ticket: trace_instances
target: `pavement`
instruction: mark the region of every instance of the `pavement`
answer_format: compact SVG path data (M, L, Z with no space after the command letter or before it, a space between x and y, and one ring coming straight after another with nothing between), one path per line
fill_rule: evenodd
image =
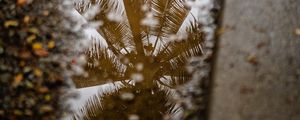
M222 22L219 32L219 41L216 62L214 69L214 74L212 86L211 100L209 110L209 120L300 120L300 6L300 0L225 0Z

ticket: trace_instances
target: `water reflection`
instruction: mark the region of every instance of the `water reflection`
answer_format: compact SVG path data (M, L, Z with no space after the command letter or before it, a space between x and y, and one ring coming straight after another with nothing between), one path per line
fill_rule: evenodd
M175 102L171 100L172 91L166 89L162 89L157 86L153 86L152 88L146 88L138 89L138 85L136 86L129 86L122 88L116 92L104 94L103 96L96 96L92 99L89 100L85 107L82 111L83 117L80 119L105 120L109 119L114 120L138 119L143 120L153 120L170 119L179 113L180 109Z
M190 57L202 55L202 44L204 36L199 23L183 0L97 0L99 1L91 0L91 3L80 2L76 4L78 11L84 16L93 12L97 13L92 21L96 21L101 22L101 26L97 26L97 30L103 39L93 38L92 46L87 50L86 54L88 63L85 69L89 76L79 76L73 79L78 88L105 84L108 82L120 82L124 85L121 89L102 95L96 96L89 101L81 111L84 119L110 119L114 120L123 119L167 119L178 112L179 108L175 106L174 101L170 101L170 90L177 86L185 83L191 79L191 76L186 69L186 63ZM100 42L106 42L107 46L100 46ZM92 7L95 5L99 7Z

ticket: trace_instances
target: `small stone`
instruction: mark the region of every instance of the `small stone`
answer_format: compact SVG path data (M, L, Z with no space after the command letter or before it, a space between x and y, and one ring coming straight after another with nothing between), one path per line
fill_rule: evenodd
M300 28L296 28L295 30L295 34L299 36L300 36Z
M257 57L255 54L250 54L252 55L247 56L246 60L250 63L254 65L257 65L258 64Z
M44 12L43 10L43 15L46 16L50 15L49 14L49 11L45 10Z

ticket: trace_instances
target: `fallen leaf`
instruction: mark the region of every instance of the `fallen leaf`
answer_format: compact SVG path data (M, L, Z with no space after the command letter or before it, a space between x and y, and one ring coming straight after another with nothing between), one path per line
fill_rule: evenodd
M27 37L26 40L28 43L32 43L32 41L36 39L36 35L31 35Z
M21 74L18 74L14 77L13 86L18 86L21 82L23 79L23 74L19 73Z
M28 31L32 33L37 34L39 33L39 30L37 28L33 27L34 28L30 28Z
M53 111L53 110L52 106L46 105L45 105L41 107L40 110L42 112L49 112Z
M217 31L217 33L216 31L217 35L223 35L221 34L225 33L226 29L224 27L220 27Z
M71 61L71 64L77 64L77 61L74 57Z
M40 57L45 57L49 55L49 52L47 50L43 49L39 49L34 51L35 55L39 56Z
M27 24L29 23L30 19L31 18L27 15L23 18L23 22Z
M7 28L11 26L14 26L15 27L19 25L18 21L14 20L7 20L9 21L5 21L4 26Z
M243 94L249 94L254 92L254 89L248 86L241 86L240 89L240 93Z
M4 115L4 110L0 110L0 116L3 115Z
M20 61L19 65L20 67L24 67L26 65L25 61Z
M49 90L47 87L39 87L38 90L38 92L42 93L46 93L50 91Z
M51 95L48 94L44 96L44 98L46 101L50 101L51 99Z
M30 82L28 80L26 83L26 87L31 89L32 88L35 86Z
M34 68L34 75L38 77L40 77L44 74L43 73L40 69L36 68L35 70Z
M18 0L17 3L19 5L25 5L27 2L27 0Z
M4 51L3 47L0 46L0 54L4 53Z
M52 40L48 42L48 48L51 49L55 47L55 42L56 41Z
M14 110L14 114L19 116L23 114L24 113L20 110Z
M34 50L38 50L42 49L42 43L38 42L37 42L33 44L32 47Z
M20 58L24 59L28 59L31 58L31 53L28 51L21 51L19 55L20 57Z
M26 109L25 111L25 115L32 116L33 113L32 112L30 109Z

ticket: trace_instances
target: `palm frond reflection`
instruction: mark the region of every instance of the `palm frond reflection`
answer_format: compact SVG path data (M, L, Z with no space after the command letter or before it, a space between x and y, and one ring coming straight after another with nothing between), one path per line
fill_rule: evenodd
M108 46L105 48L98 45L92 45L92 49L87 50L86 55L88 59L88 63L86 70L90 76L86 77L77 77L73 79L78 88L99 85L109 82L121 82L124 87L112 93L108 94L97 95L92 98L82 110L84 119L118 119L122 118L127 119L129 114L136 114L144 119L162 119L164 115L171 114L178 112L176 105L169 100L170 92L159 86L164 86L170 89L185 83L191 79L191 75L186 71L185 66L190 57L203 55L202 44L204 39L204 35L201 24L194 17L186 18L191 13L189 8L185 7L185 0L95 0L91 0L90 4L76 4L78 11L83 14L91 5L98 5L100 9L93 20L104 22L97 30L104 39ZM124 93L134 96L131 100L125 100L121 97Z

